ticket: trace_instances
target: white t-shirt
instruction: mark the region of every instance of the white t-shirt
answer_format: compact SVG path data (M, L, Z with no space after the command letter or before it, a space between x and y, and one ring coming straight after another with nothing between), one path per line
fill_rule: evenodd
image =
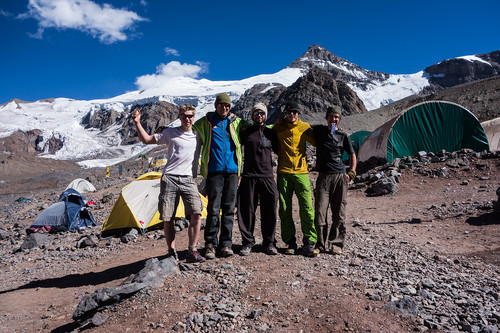
M166 144L168 149L167 156L167 162L163 170L163 174L190 176L196 177L198 169L198 163L201 144L201 141L198 133L192 130L188 131L184 131L179 127L173 128L167 127L162 132L154 134L157 144Z

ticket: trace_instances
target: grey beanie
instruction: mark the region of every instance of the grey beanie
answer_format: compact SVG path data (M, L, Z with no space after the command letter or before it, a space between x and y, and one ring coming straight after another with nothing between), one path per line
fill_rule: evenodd
M260 103L256 103L253 107L252 106L251 113L253 117L253 112L257 110L261 110L265 112L266 118L267 118L268 113L267 108L264 104L259 102Z
M326 115L328 116L330 114L342 114L342 108L339 106L333 105L335 106L330 106L327 108Z

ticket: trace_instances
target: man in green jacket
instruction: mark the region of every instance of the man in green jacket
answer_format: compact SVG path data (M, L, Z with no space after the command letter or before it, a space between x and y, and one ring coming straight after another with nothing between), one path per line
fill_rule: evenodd
M206 187L208 195L207 218L204 232L205 244L205 259L215 259L217 250L223 257L233 256L232 243L232 231L234 220L234 212L237 194L238 181L241 169L242 159L241 146L238 133L241 125L241 118L230 115L231 100L227 94L221 93L216 98L215 104L216 112L209 112L203 117L195 122L193 126L200 136L203 146L201 154L201 168L200 172L206 179ZM221 209L223 214L220 219ZM218 239L219 229L221 234Z

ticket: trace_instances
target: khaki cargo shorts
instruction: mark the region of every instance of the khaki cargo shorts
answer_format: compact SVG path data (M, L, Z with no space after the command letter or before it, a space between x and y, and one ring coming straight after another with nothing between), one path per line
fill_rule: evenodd
M184 204L185 216L201 214L203 206L196 184L192 176L162 175L161 182L158 208L160 215L160 219L163 221L169 221L174 218L181 197Z

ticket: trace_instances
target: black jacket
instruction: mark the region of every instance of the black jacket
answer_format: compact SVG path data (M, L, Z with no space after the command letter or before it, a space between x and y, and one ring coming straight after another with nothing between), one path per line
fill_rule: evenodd
M240 131L240 141L244 149L244 155L243 176L252 177L273 177L272 152L273 150L277 154L278 139L275 131L264 126L259 126L255 124Z

